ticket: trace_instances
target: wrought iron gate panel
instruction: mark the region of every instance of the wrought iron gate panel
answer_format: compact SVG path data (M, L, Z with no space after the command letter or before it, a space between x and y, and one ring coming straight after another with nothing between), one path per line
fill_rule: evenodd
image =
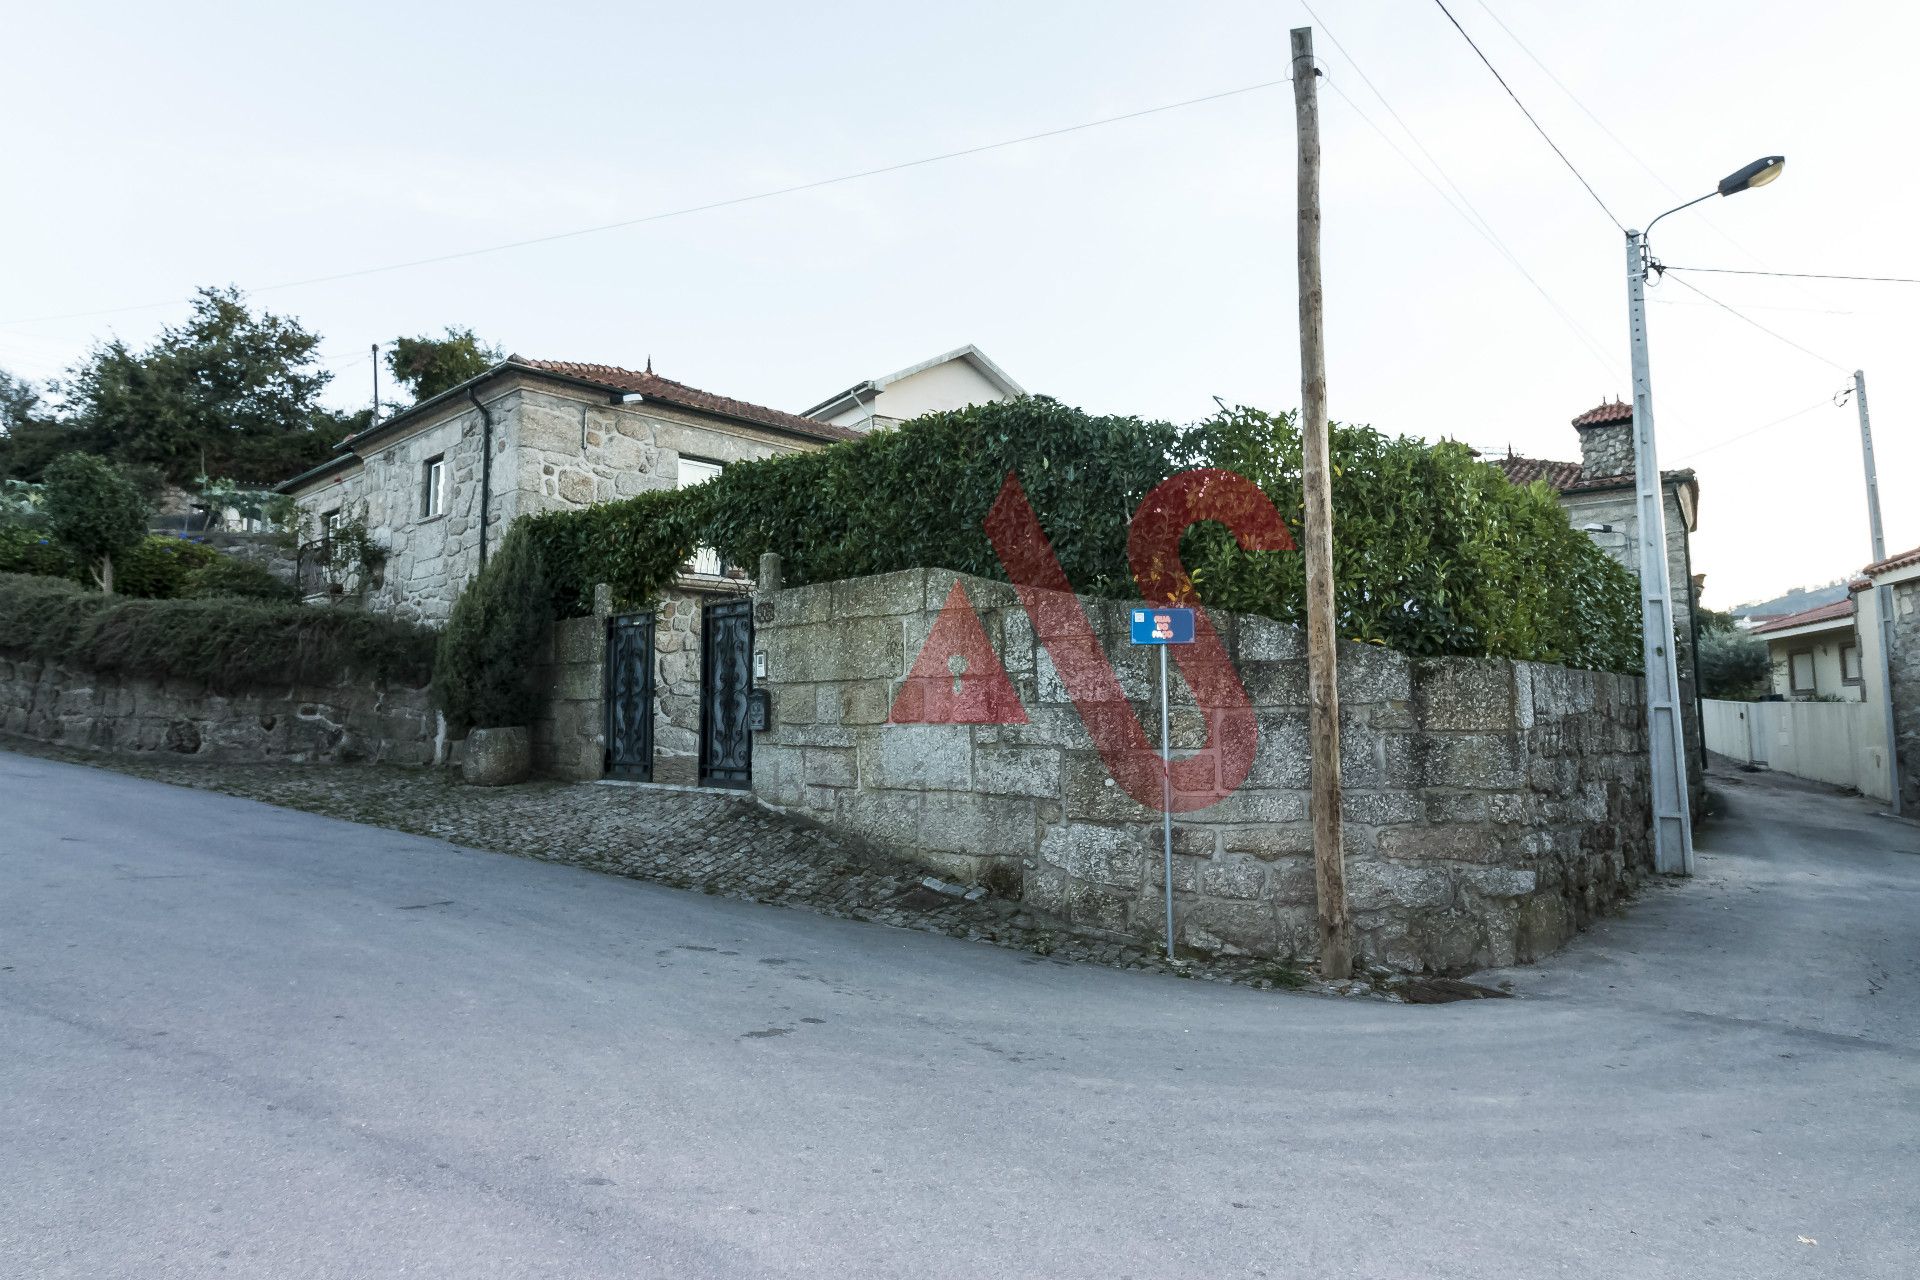
M650 613L613 617L608 620L605 663L605 773L611 777L651 781L653 760L654 646L655 617Z
M748 723L753 625L751 600L740 598L710 603L702 609L702 635L700 780L703 784L746 788L751 782L751 736Z

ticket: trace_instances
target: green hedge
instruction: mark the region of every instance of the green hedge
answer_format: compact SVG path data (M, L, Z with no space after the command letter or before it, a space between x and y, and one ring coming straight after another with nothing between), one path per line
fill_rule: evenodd
M536 679L540 645L551 617L548 602L550 595L539 552L521 524L513 527L485 567L461 593L437 642L432 694L456 734L471 728L497 728L529 725L542 700Z
M194 571L221 559L220 553L204 545L165 535L150 535L115 558L115 594L146 599L171 599L183 594ZM41 529L19 524L0 525L0 573L27 574L56 577L89 587L94 586L92 575L80 559Z
M730 563L752 568L764 551L781 554L785 582L798 585L924 566L1005 578L981 524L1009 471L1017 474L1070 580L1085 594L1128 598L1136 593L1127 561L1128 523L1143 497L1158 481L1186 468L1215 465L1245 474L1265 490L1298 536L1300 521L1300 438L1291 416L1232 409L1187 430L1129 417L1095 417L1041 396L925 417L828 449L732 465L707 484L524 521L547 569L556 613L575 617L591 611L593 584L607 581L624 609L654 601L698 545L713 546ZM1632 576L1572 527L1549 489L1519 487L1460 445L1390 437L1369 428L1336 425L1332 432L1337 600L1343 634L1417 655L1476 655L1547 661L1604 670L1639 669L1638 590ZM1214 607L1299 622L1304 602L1304 559L1294 552L1243 553L1220 525L1189 529L1182 551L1204 602Z
M434 632L359 610L286 605L226 598L191 600L137 600L108 596L50 577L0 574L0 652L52 661L86 671L194 681L226 693L255 688L329 683L346 676L420 687L431 678Z
M1173 470L1179 432L1169 424L1130 417L1095 417L1042 396L927 416L835 447L728 466L717 478L698 488L649 494L580 511L538 515L526 521L551 576L556 608L563 617L590 612L593 584L607 581L623 608L652 601L699 544L715 547L725 561L752 569L764 551L781 554L785 582L793 586L922 566L939 566L988 577L1005 577L981 525L1009 471L1017 474L1071 581L1088 594L1131 595L1125 548L1128 518L1148 490Z
M1638 671L1641 662L1637 579L1575 529L1546 485L1516 486L1498 468L1477 461L1465 445L1389 437L1370 428L1335 424L1330 433L1336 602L1341 634L1418 656L1469 655L1545 661L1599 670ZM1304 556L1290 552L1243 553L1221 526L1203 525L1189 531L1182 548L1200 596L1211 606L1298 622L1304 617ZM1301 441L1294 417L1236 408L1200 424L1187 437L1193 459L1236 471L1260 484L1299 539L1301 523Z
M298 588L261 565L222 554L216 554L211 560L191 570L184 579L178 595L187 598L235 597L288 604L300 602L302 595Z

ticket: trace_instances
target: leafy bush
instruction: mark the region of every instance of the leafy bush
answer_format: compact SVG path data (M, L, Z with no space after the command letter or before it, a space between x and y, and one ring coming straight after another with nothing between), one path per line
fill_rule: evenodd
M545 628L551 620L551 594L543 572L541 552L521 526L513 528L481 572L462 591L439 638L433 680L434 696L456 733L467 729L521 726L529 724L539 704L535 663Z
M71 552L56 543L44 529L10 523L0 525L0 573L25 574L63 578L78 582L84 578L84 568Z
M146 599L174 599L183 595L193 574L203 567L220 559L220 553L200 543L162 534L147 536L116 559L115 593Z
M296 604L302 595L293 584L278 577L263 566L226 555L215 554L212 559L192 570L186 575L180 595L187 598L234 597Z
M61 456L45 469L41 500L49 532L88 566L104 593L112 594L115 584L115 556L126 553L144 538L149 505L136 484L110 462L90 454L72 453Z
M1253 479L1299 535L1301 443L1293 418L1243 408L1223 413L1184 433L1165 423L1091 415L1039 396L925 417L823 450L731 465L706 485L521 521L549 570L555 610L563 617L590 612L593 583L608 582L621 608L645 606L671 583L696 545L713 546L731 563L750 567L764 551L781 554L785 581L796 585L926 566L1005 578L982 524L1009 471L1017 475L1069 579L1085 594L1131 598L1137 591L1127 562L1128 524L1146 492L1167 476L1193 466L1220 466ZM1632 576L1572 527L1549 489L1517 487L1462 446L1388 437L1367 427L1335 426L1333 432L1336 596L1342 633L1418 655L1479 655L1538 660L1605 670L1639 669L1638 589ZM1304 562L1297 552L1242 552L1222 525L1204 524L1189 530L1183 542L1185 562L1208 606L1300 622L1304 608Z
M1415 655L1480 655L1552 662L1593 669L1626 671L1640 668L1638 589L1633 576L1571 527L1549 488L1515 486L1497 468L1477 462L1465 446L1388 437L1370 428L1335 424L1331 431L1335 596L1341 633ZM1304 621L1304 556L1282 552L1243 552L1219 524L1191 529L1182 545L1200 596L1211 606L1298 622ZM1265 490L1298 538L1301 522L1301 438L1293 417L1242 408L1221 413L1197 427L1186 440L1196 459L1246 475Z
M1709 698L1735 700L1753 700L1764 698L1772 689L1772 666L1767 643L1752 634L1734 629L1716 629L1703 628L1698 639L1698 666L1701 694Z
M0 574L0 651L56 662L81 670L189 680L226 693L252 688L329 683L345 675L419 687L431 676L434 632L359 610L311 608L232 599L136 600L105 596L55 578Z
M765 551L782 555L784 580L791 586L929 565L1005 578L981 524L1009 472L1016 473L1070 579L1089 594L1131 595L1126 553L1128 520L1145 493L1173 470L1178 433L1170 424L1129 417L1095 417L1043 396L926 416L831 448L733 465L698 488L649 494L580 511L538 515L527 522L554 576L555 604L563 617L589 611L593 583L607 581L623 608L645 604L668 584L697 545L713 546L727 562L751 567Z

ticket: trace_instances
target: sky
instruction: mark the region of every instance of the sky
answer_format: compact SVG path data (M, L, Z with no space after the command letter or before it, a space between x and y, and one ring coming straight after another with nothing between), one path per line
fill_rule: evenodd
M323 335L332 404L354 408L371 398L370 344L457 324L526 356L643 366L704 389L797 411L850 384L972 341L1026 387L1090 409L1192 422L1225 401L1288 409L1298 404L1293 109L1288 29L1312 24L1320 63L1328 394L1335 419L1537 457L1578 458L1574 415L1629 391L1623 233L1541 139L1433 0L1316 0L1263 3L895 3L214 5L187 3L11 6L9 70L0 83L0 369L45 380L112 334L139 345L184 316L195 286L233 284ZM1763 153L1789 157L1773 185L1677 213L1654 232L1654 256L1673 265L1920 277L1909 51L1920 39L1920 9L1882 3L1446 0L1454 14L1622 224L1638 227ZM1833 397L1866 370L1890 551L1920 545L1920 504L1907 497L1920 468L1920 286L1670 273L1650 293L1652 372L1661 465L1695 467L1703 494L1693 560L1718 608L1850 574L1870 559L1857 417ZM704 205L1265 84L1194 105L813 190L399 270L372 269Z

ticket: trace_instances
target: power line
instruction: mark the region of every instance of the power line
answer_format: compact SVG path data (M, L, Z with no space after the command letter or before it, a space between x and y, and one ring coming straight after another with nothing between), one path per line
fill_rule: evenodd
M1479 6L1513 42L1582 113L1643 171L1676 199L1685 199L1679 190L1647 162L1586 105L1484 0L1475 0ZM1759 262L1759 256L1722 229L1717 222L1702 211L1697 217L1718 237L1749 260ZM1809 290L1800 288L1802 295L1812 301L1821 300Z
M1292 83L1290 78L1276 79L1070 125L830 177L623 220L428 257L275 283L246 290L254 294L326 283L453 261L724 209L943 162L1234 97ZM82 318L179 305L181 298L157 302L3 321L2 326Z
M1829 397L1821 401L1769 422L1683 454L1677 461L1687 461L1801 417L1822 408L1835 406L1835 398Z
M1686 280L1676 277L1675 282L1770 337L1844 373L1848 372L1845 366L1815 352L1763 325L1731 306L1707 294Z
M1568 313L1534 277L1401 116L1345 46L1305 0L1301 4L1331 42L1458 199L1458 204L1395 142L1393 138L1364 112L1332 77L1327 77L1327 85L1412 169L1437 192L1450 209L1463 218L1524 277L1609 373L1616 372L1615 363L1589 333Z
M1456 30L1465 40L1537 131L1610 220L1624 233L1625 228L1597 192L1529 110L1501 74L1441 0L1434 1Z
M1669 271L1775 277L1794 279L1814 279L1844 281L1920 284L1920 278L1890 276L1856 275L1719 268L1709 268L1682 266L1664 266Z
M1615 365L1597 343L1551 295L1497 236L1454 203L1447 193L1396 144L1393 139L1359 108L1334 79L1326 76L1326 83L1412 170L1432 187L1447 206L1484 238L1527 280L1603 368L1610 373L1618 372Z

